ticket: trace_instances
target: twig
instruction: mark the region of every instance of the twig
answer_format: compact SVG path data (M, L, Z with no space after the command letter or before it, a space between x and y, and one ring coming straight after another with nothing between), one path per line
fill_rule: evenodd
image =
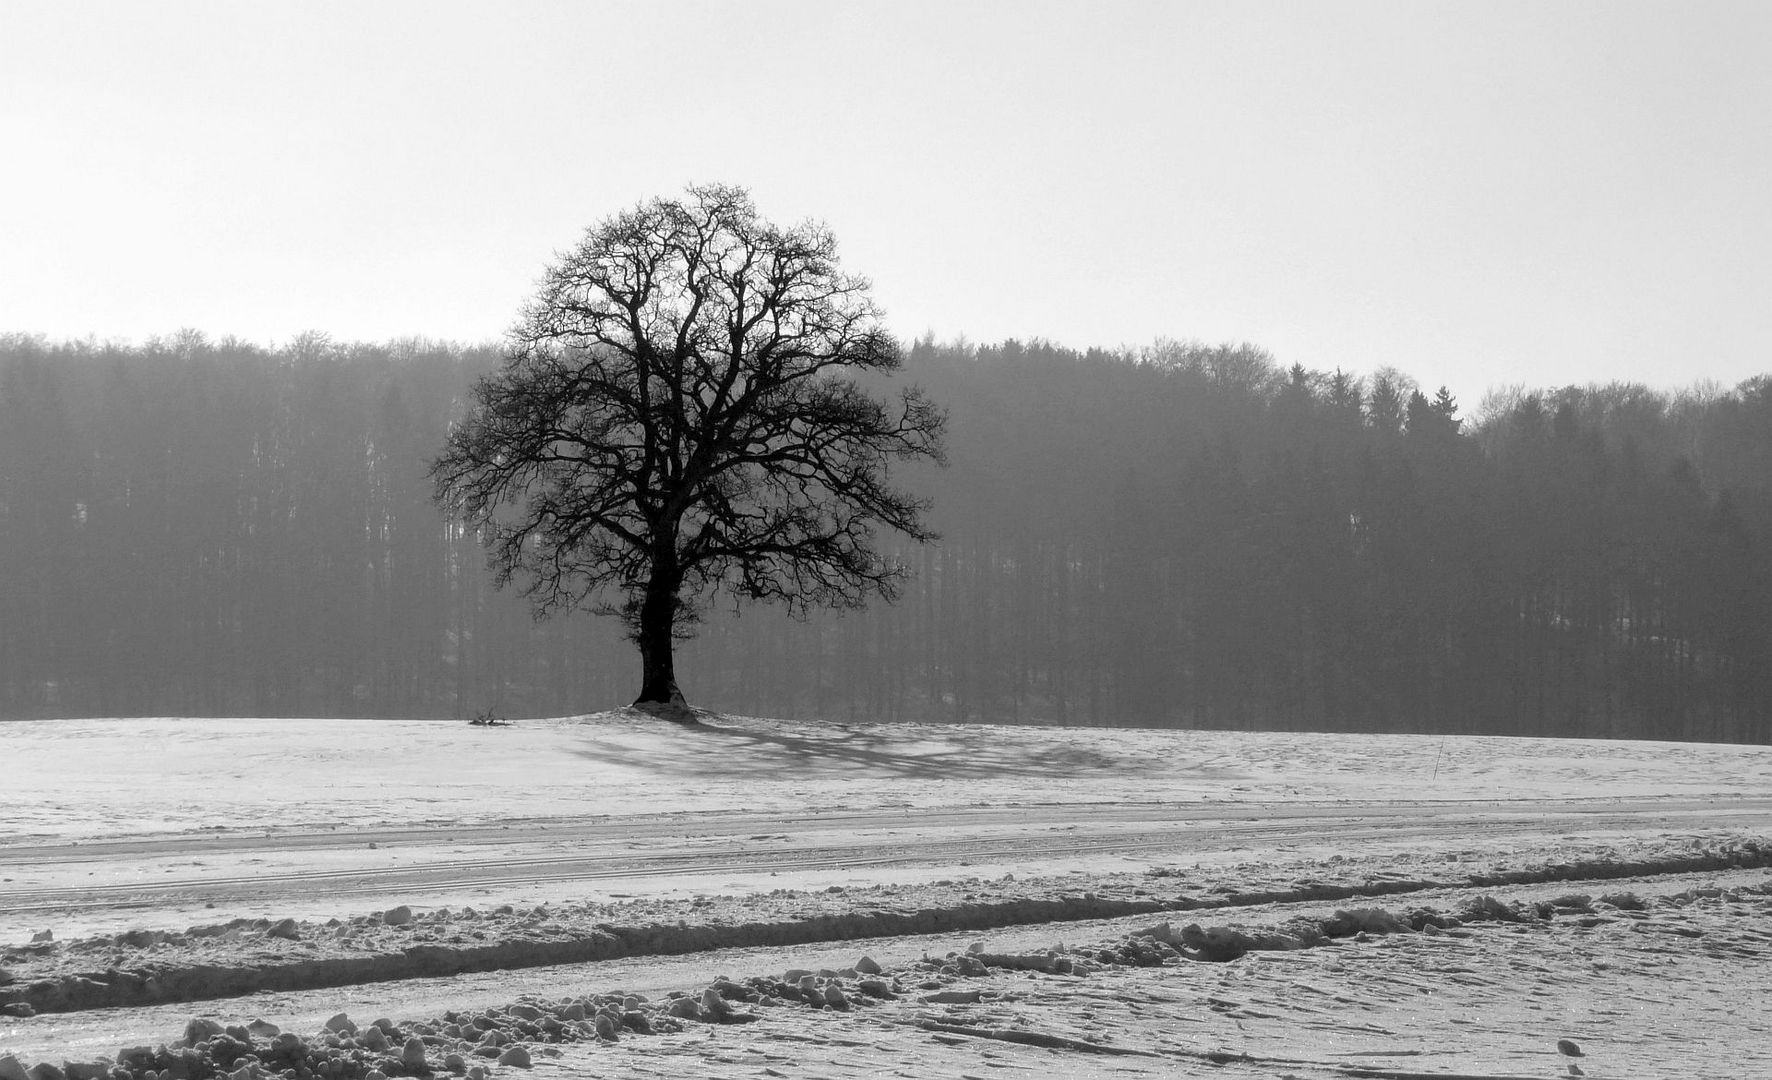
M1053 1049L1064 1049L1112 1055L1157 1057L1165 1056L1153 1051L1099 1044L1044 1033L998 1028L982 1028L952 1024L926 1019L916 1021L918 1027L930 1031L1017 1043Z
M1098 1044L1065 1037L1014 1029L970 1027L922 1018L915 1021L917 1027L933 1032L1016 1043L1052 1049L1064 1049L1112 1055L1156 1057L1180 1057L1207 1061L1214 1064L1309 1065L1328 1068L1341 1076L1361 1080L1534 1080L1534 1078L1505 1074L1429 1073L1345 1065L1284 1058L1267 1058L1223 1051L1149 1050Z

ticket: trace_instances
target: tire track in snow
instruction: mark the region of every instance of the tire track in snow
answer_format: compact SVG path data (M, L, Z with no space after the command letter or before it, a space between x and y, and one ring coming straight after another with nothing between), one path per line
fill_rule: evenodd
M354 898L579 882L607 884L627 880L705 875L761 876L784 871L871 869L1108 855L1135 855L1157 861L1164 850L1187 856L1257 845L1385 841L1452 841L1471 834L1554 837L1573 832L1642 831L1647 828L1740 828L1772 824L1772 799L1738 800L1544 801L1435 804L1328 804L1240 807L1162 804L910 809L791 817L777 813L668 815L632 821L547 819L511 825L350 832L316 831L210 837L200 834L133 842L0 845L0 867L20 868L111 864L132 858L217 854L217 839L229 854L337 855L380 843L401 844L398 854L418 857L407 865L331 868L306 864L287 871L226 874L188 874L162 879L0 890L0 915L156 907L171 902L350 901ZM492 844L573 850L553 853L540 850L488 857L426 857L426 849ZM964 831L962 836L915 835L918 830ZM843 844L819 843L833 833L845 834Z

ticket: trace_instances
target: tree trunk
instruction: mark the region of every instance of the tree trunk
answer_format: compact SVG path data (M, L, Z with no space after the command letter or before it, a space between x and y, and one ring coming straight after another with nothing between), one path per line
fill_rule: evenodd
M691 719L687 704L677 684L674 669L674 641L672 630L677 603L676 584L671 575L659 573L656 569L642 600L634 637L641 653L643 672L643 688L633 704L675 719Z

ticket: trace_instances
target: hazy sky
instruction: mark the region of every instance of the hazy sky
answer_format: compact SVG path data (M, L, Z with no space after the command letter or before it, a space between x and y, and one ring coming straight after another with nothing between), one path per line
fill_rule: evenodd
M1146 344L1159 336L1257 342L1284 362L1365 372L1390 364L1475 406L1487 387L1626 379L1673 387L1706 377L1728 385L1772 366L1772 3L930 3L116 2L0 0L0 330L134 340L187 327L274 344L313 328L346 340L420 336L476 341L501 335L551 256L602 216L698 180L748 185L766 217L827 221L903 336L1046 339L1072 346Z

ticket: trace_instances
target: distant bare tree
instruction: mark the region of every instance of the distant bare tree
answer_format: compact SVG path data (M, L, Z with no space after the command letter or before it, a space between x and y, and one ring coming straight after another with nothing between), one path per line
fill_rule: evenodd
M874 543L878 525L927 541L922 501L888 484L892 459L940 458L945 415L913 387L890 406L861 388L854 375L898 369L900 348L883 328L866 280L840 272L832 233L812 222L785 229L761 220L745 190L701 185L681 200L657 199L603 221L547 271L538 296L521 316L503 369L477 383L471 412L451 433L433 471L438 499L480 531L501 585L517 578L540 614L589 602L596 611L621 615L642 656L643 681L636 703L681 710L672 643L695 617L697 597L722 587L741 599L781 600L797 611L812 605L859 606L871 593L891 596L903 569L880 558Z

